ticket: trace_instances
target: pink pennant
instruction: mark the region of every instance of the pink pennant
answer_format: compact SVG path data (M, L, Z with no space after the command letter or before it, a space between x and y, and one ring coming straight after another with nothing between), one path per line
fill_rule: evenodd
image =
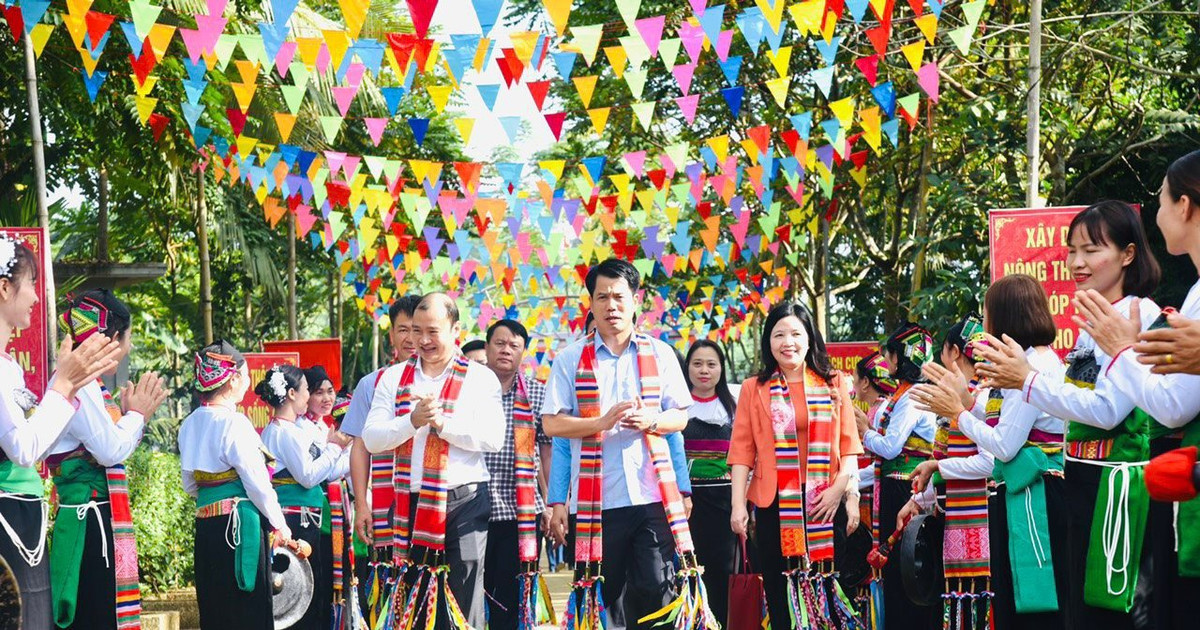
M659 160L662 167L666 174L666 179L669 180L673 179L675 174L677 171L677 167L667 154L664 152L659 155Z
M331 88L334 97L340 113L343 118L346 116L355 96L357 95L358 87L336 86Z
M640 151L627 153L623 156L626 162L637 177L642 177L644 169L644 164L646 157L646 151Z
M363 122L375 147L379 146L385 129L389 119L385 118L363 118Z
M331 61L331 57L327 45L323 42L320 47L315 64L318 73L323 74L328 72Z
M732 30L721 31L718 37L718 41L714 44L714 49L719 58L722 62L727 61L731 44L733 39L734 31Z
M342 166L347 156L346 153L330 151L325 151L324 155L331 174L335 174Z
M286 78L290 70L290 66L297 50L297 43L293 41L287 41L281 45L275 57L275 62L276 68L282 78Z
M351 179L361 160L361 156L347 155L342 164L342 171L345 182L350 183Z
M707 0L689 0L692 9L696 17L702 16L706 8Z
M296 226L298 238L304 238L312 228L318 218L313 215L309 206L301 204L296 209L296 217L297 221Z
M938 67L936 62L932 61L922 66L918 72L918 82L923 91L929 96L930 100L934 103L938 102L939 92L939 80Z
M657 55L658 49L660 44L665 23L665 16L656 16L635 20L635 26L643 40L649 50L651 56Z
M227 5L228 0L207 0L208 16L218 16L222 15Z
M354 62L349 65L346 73L345 80L347 85L357 88L361 86L361 81L365 72L365 65L358 62Z
M699 94L694 94L674 99L677 104L680 108L688 124L693 123L695 117L698 104Z
M695 26L685 23L680 25L679 32L680 38L684 47L693 63L698 63L699 57L702 50L705 35L702 27L698 25Z
M694 63L690 64L678 65L672 68L672 73L676 80L682 93L687 96L690 92L690 87L696 66Z

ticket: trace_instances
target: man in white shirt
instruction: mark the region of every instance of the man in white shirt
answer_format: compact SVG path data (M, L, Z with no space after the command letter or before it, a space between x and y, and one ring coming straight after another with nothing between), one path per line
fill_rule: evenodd
M409 391L412 397L411 412L396 415L396 397L409 362L393 366L384 371L375 390L362 437L369 452L390 451L413 439L410 480L423 479L426 441L432 430L448 443L448 455L441 479L447 492L445 523L445 552L449 587L471 626L483 627L486 622L483 588L484 563L490 514L489 475L482 453L498 451L504 444L505 420L501 405L501 387L492 370L470 361L452 412L447 413L439 397L460 353L456 344L460 331L457 306L445 293L431 293L420 300L413 317L412 335L418 347ZM410 493L413 510L416 506L420 481L395 490Z

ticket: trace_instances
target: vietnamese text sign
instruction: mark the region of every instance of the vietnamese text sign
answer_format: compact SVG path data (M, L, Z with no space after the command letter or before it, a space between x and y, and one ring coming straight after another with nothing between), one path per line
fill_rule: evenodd
M855 374L857 363L879 349L879 344L875 342L831 342L826 345L832 368L851 375Z
M257 430L261 431L271 419L272 408L254 393L255 386L265 378L266 372L276 365L290 365L299 366L300 358L296 352L268 352L266 353L245 353L244 356L250 377L250 385L244 397L238 405L238 410L248 417Z

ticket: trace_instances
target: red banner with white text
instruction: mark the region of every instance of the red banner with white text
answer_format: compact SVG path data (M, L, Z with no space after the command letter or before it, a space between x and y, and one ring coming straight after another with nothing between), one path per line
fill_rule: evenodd
M32 307L29 327L22 330L15 330L6 350L17 362L23 370L27 388L40 398L44 392L49 379L49 357L47 345L47 314L44 300L46 295L45 249L47 242L44 229L29 227L2 227L0 233L6 235L27 246L32 252L37 263L36 284L35 288L40 299Z
M300 366L300 356L294 352L265 352L263 353L247 353L243 354L250 376L250 386L242 400L237 405L238 409L249 418L257 430L261 431L271 419L272 408L254 393L254 388L265 376L266 372L277 365L289 365Z

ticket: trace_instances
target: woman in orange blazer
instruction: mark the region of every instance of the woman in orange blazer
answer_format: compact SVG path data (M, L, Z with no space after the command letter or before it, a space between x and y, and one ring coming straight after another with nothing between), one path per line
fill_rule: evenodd
M790 617L785 572L807 564L832 568L833 548L859 526L857 460L862 451L849 392L850 380L831 370L825 345L805 306L789 302L776 305L767 316L760 345L761 366L756 376L743 382L737 406L728 460L732 478L732 530L745 538L748 524L747 498L757 507L755 534L770 616L776 629L787 628Z

